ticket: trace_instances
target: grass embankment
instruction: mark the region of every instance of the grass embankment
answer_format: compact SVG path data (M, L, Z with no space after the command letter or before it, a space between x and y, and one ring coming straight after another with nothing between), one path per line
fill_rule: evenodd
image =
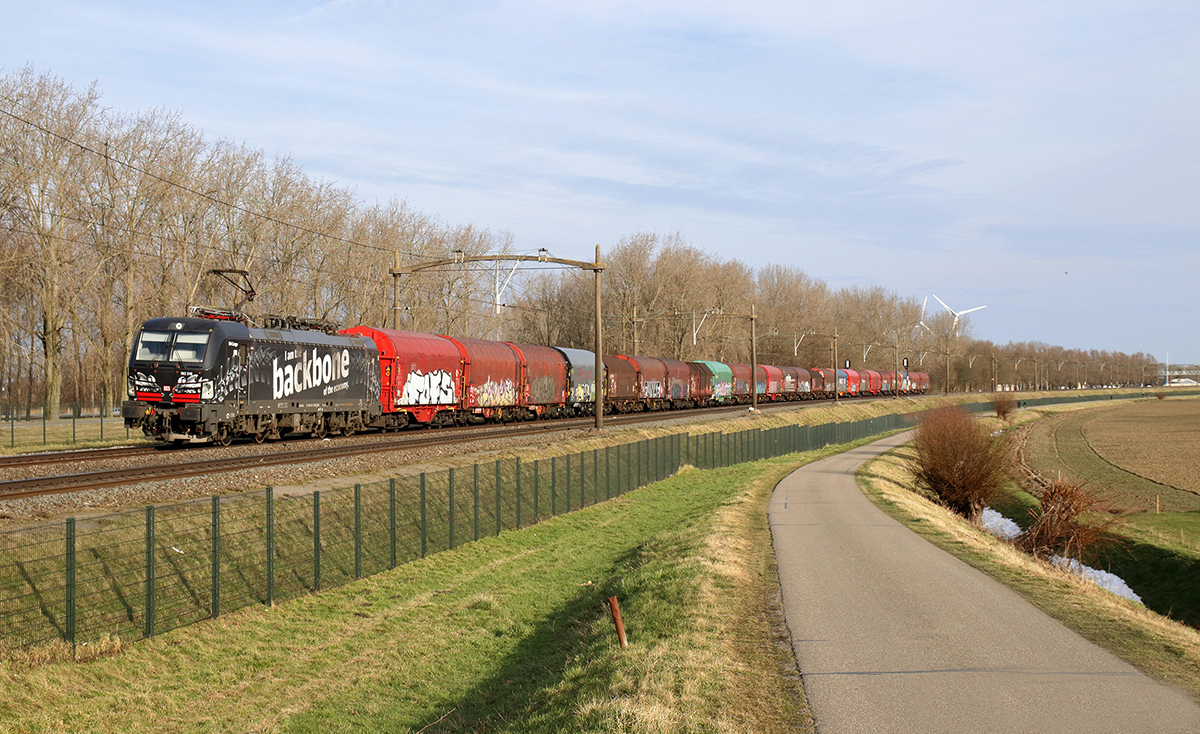
M860 485L877 506L938 546L1010 586L1038 608L1056 618L1086 638L1110 650L1149 675L1176 684L1200 701L1200 632L1105 591L1087 581L1039 562L913 491L912 475L907 464L913 457L912 448L907 445L865 466L859 475ZM1018 505L1024 501L1018 498L1012 501Z
M1200 399L1145 401L1060 415L1031 426L1026 445L1028 465L1045 476L1062 475L1095 488L1114 505L1130 512L1116 530L1116 541L1100 558L1096 564L1124 578L1152 610L1200 627L1200 586L1193 581L1200 577L1200 472ZM1009 516L1024 526L1025 514Z
M118 416L101 419L95 417L79 418L73 422L69 417L65 419L49 420L44 423L39 419L12 422L5 420L0 423L0 455L93 448L146 443L151 443L143 435L140 429L132 430L125 428L122 418Z
M84 664L50 663L31 667L1 662L0 731L256 731L463 731L578 732L812 731L782 618L765 506L776 483L796 466L834 452L828 450L706 471L686 469L672 478L576 513L467 545L346 586L267 609L255 607L128 646L121 654ZM618 596L632 645L621 651L603 601Z

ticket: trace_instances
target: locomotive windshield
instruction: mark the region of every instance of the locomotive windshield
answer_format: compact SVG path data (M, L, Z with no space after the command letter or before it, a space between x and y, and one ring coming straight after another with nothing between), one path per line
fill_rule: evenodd
M136 361L203 362L210 337L210 333L167 332L146 330L141 334L135 354Z

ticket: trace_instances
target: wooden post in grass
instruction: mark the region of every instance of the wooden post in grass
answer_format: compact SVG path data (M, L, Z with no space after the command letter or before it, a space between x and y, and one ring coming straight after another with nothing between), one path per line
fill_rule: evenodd
M615 596L609 598L609 603L617 632L620 645L623 649L628 647L628 644L617 597Z

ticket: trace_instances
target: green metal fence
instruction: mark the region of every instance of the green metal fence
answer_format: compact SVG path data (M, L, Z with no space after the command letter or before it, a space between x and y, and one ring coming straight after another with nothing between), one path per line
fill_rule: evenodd
M672 475L685 463L707 470L857 440L914 425L916 414L895 414L852 422L674 435L530 461L511 459L326 491L290 494L265 491L190 501L0 532L0 650L60 640L73 644L112 635L125 639L148 637L249 605L273 603L329 588L503 531L533 525L555 516L585 508ZM1078 401L1077 396L1028 400L1028 404ZM992 409L990 401L962 406L976 413Z

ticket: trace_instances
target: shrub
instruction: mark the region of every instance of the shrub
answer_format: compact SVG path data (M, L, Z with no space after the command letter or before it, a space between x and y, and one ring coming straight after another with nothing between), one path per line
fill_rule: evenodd
M945 407L927 413L918 426L914 442L916 453L912 468L919 486L935 495L943 505L973 522L979 523L983 509L1009 479L1015 464L1015 455L1007 438L992 436L985 426L957 407Z
M1016 401L1009 395L1005 393L997 393L993 398L993 408L998 418L1006 422L1010 420L1012 414L1016 408Z
M1167 394L1163 391L1156 391L1155 393L1155 397L1160 400L1166 399L1165 398Z
M1055 555L1085 561L1084 556L1111 542L1113 536L1109 532L1121 518L1110 513L1111 506L1084 484L1065 480L1060 477L1045 488L1038 506L1029 510L1033 523L1013 542L1017 548L1046 560ZM1083 515L1088 515L1088 522L1081 522Z

